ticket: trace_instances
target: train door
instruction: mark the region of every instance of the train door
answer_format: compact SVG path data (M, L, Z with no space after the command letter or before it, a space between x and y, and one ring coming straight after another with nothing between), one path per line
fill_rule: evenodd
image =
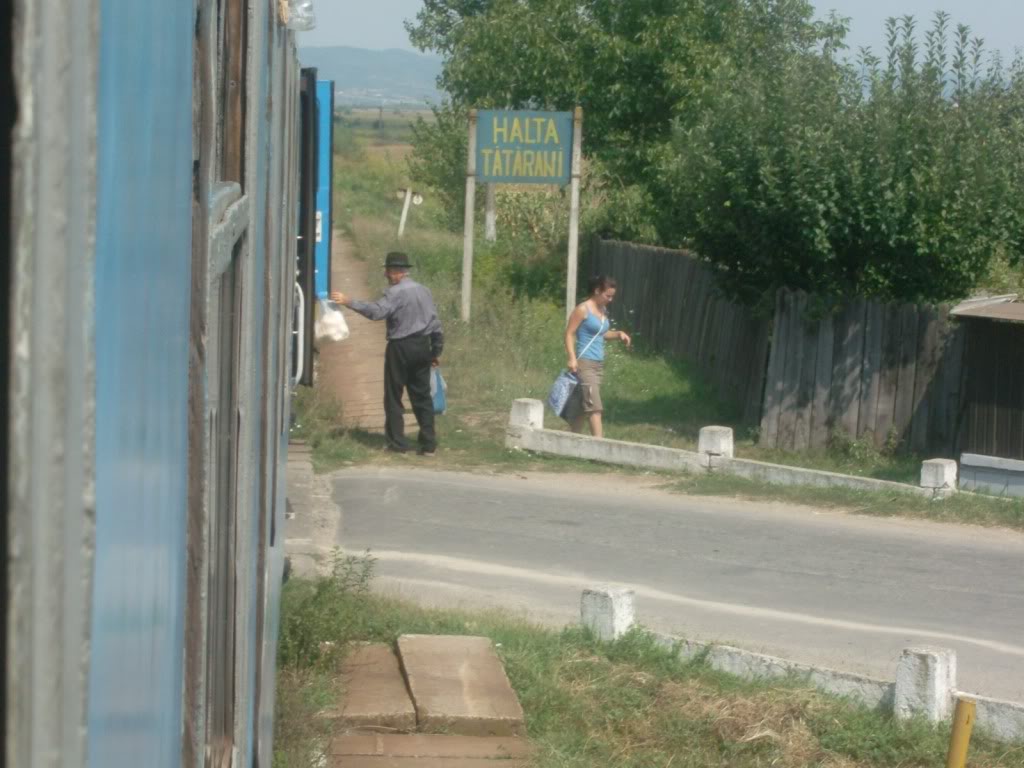
M182 765L214 768L231 765L237 758L240 640L245 632L239 621L246 565L240 561L244 519L241 491L244 396L243 339L253 330L246 325L247 280L253 242L249 230L251 202L247 195L247 94L250 2L244 0L199 4L194 43L193 160L192 306L189 325L193 356L189 368L189 438L188 569L185 647L185 724Z
M315 285L318 298L326 298L330 292L332 244L332 199L334 120L334 81L317 81L318 123L318 166L315 241Z
M315 259L318 162L318 134L317 73L316 69L303 69L301 75L300 103L301 121L298 256L296 287L296 303L295 368L293 372L296 383L312 387L313 381L313 325L316 300L316 270Z
M208 454L212 460L209 504L210 516L207 558L209 563L207 633L206 765L212 768L230 764L234 743L237 628L238 450L240 431L239 398L239 378L243 304L241 264L246 245L244 237L234 246L230 263L216 278L212 293L217 309L211 318L209 433L211 441Z

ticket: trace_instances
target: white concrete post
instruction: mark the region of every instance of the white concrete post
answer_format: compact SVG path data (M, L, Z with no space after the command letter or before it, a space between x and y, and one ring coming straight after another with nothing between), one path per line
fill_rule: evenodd
M627 634L634 625L635 621L634 592L629 589L603 585L583 590L581 601L581 624L593 631L597 638L603 641L613 641Z
M952 713L953 699L956 688L956 655L954 650L931 647L911 647L903 650L897 669L894 708L895 715L902 720L923 715L929 722L939 722L949 719Z
M956 460L944 459L931 459L923 462L920 475L920 487L931 489L937 493L951 493L957 491L957 484L958 466Z
M469 322L471 313L471 304L474 244L476 185L476 161L478 112L474 109L469 113L468 147L465 201L463 270L462 277L461 318L463 322Z
M576 305L578 261L581 171L582 165L582 134L583 112L582 107L577 106L574 113L574 124L570 192L570 225L568 251L566 301L566 317L568 318Z
M411 187L405 190L404 202L398 230L398 240L403 238L409 212L413 197L413 191Z
M510 417L509 425L515 427L523 427L533 429L543 429L544 419L544 405L540 400L525 398L521 398L513 401Z
M486 190L485 231L485 237L488 242L496 242L497 238L496 205L496 190L497 184L488 182Z
M698 453L729 458L734 458L734 434L731 428L719 426L709 426L701 428L699 435Z

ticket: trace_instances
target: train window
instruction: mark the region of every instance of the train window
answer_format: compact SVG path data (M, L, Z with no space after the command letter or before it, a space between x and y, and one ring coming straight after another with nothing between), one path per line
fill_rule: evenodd
M246 84L247 70L249 0L218 0L221 61L220 66L220 102L222 106L222 120L219 127L221 134L221 180L238 182L244 188L245 164Z
M213 460L209 540L209 590L208 595L206 768L219 768L230 763L234 740L237 571L237 510L240 360L242 327L241 316L243 304L241 271L246 244L244 236L235 246L231 264L220 276L215 294L217 300L215 354L210 363L217 380L215 405L211 412L211 456Z

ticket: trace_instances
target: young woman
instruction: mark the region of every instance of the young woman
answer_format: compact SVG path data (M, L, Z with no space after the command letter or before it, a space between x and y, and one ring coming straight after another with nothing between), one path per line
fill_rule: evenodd
M604 343L605 339L617 339L623 341L628 349L631 345L631 338L624 331L611 331L606 309L616 295L617 283L613 278L606 276L595 276L588 282L589 298L574 309L570 316L565 333L565 345L568 357L568 369L577 374L580 382L569 403L566 416L574 432L581 432L585 422L589 420L592 435L598 438L603 437L602 413L603 409L600 393L600 387L603 377Z

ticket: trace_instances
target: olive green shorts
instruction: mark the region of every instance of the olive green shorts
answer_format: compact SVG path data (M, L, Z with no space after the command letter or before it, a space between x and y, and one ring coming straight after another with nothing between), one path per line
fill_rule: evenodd
M579 383L570 400L569 420L576 416L603 412L603 404L601 399L600 388L603 378L603 362L586 359L579 359L578 364L578 373Z

